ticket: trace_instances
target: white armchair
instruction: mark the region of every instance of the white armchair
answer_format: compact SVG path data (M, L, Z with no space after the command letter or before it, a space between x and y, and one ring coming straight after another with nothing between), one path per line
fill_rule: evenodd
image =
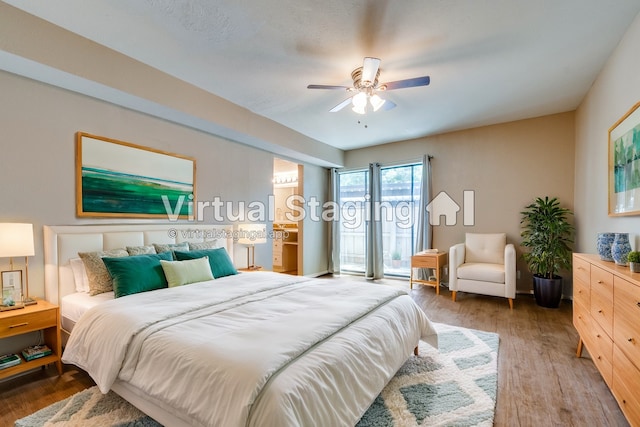
M514 244L506 244L506 233L481 234L475 233L466 233L465 242L451 246L449 254L449 288L452 293L452 299L456 302L456 293L460 291L508 298L510 308L513 309L513 301L516 291L516 260Z

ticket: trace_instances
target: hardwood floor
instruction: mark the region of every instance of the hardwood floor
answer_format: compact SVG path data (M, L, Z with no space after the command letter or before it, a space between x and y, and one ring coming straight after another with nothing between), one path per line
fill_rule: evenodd
M443 287L438 298L433 288L419 285L409 293L433 321L498 333L500 337L498 361L498 397L495 426L628 426L615 400L585 350L582 358L575 358L578 335L572 324L571 301L563 301L559 309L548 309L537 306L532 296L518 295L511 312L506 299L459 293L456 302L451 301L450 293ZM53 367L0 383L0 426L11 426L15 420L93 385L93 381L83 372L66 365L64 374L58 378ZM387 279L375 282L409 289L408 281ZM365 280L357 277L350 277L351 280Z

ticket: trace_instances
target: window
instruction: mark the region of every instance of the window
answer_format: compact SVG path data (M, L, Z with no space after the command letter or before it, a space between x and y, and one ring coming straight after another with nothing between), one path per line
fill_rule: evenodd
M422 163L414 164L381 168L381 200L371 206L368 193L369 175L368 170L351 171L339 173L339 203L341 211L340 234L340 255L341 271L353 273L364 273L366 264L366 221L370 219L382 221L384 275L409 277L410 271L410 258L414 251L416 238L422 169Z
M339 198L338 202L341 210L340 233L340 255L341 271L356 273L364 273L366 262L365 254L366 250L365 202L367 198L368 186L368 170L360 170L362 171L344 172L339 173Z

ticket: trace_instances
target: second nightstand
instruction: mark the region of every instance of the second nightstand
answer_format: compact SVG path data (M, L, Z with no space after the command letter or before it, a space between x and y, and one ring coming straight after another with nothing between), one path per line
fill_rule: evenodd
M51 348L53 354L29 361L24 360L18 365L0 370L0 379L4 378L52 363L56 365L57 370L60 375L62 374L61 352L61 344L59 310L57 305L39 299L36 304L27 306L22 309L0 312L0 339L7 338L32 332L43 330L44 343Z

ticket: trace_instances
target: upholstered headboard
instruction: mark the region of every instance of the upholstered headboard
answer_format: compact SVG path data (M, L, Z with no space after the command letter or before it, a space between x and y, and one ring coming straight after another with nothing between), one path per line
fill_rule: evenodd
M87 225L65 226L44 226L45 295L45 299L58 305L62 297L75 291L75 284L69 260L78 257L78 252L89 252L144 245L189 242L215 241L217 247L224 247L233 261L233 225L179 224L124 224L120 225Z

